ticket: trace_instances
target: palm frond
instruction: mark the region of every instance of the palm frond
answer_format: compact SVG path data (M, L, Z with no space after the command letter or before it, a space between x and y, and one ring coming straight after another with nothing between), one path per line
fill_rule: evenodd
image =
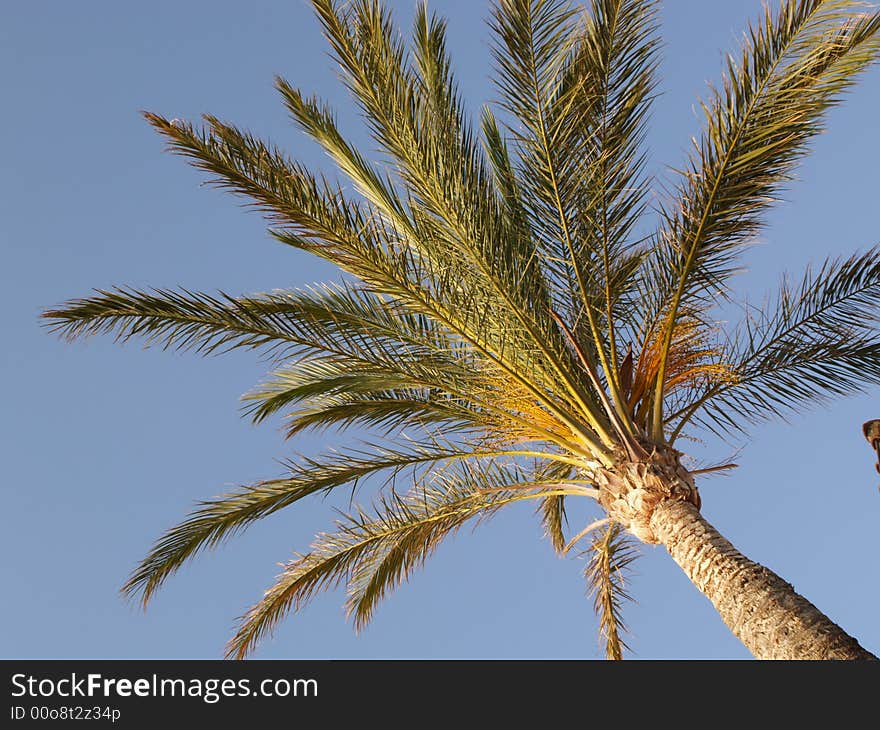
M361 105L377 140L392 158L408 192L416 228L414 245L429 267L448 283L446 297L458 290L491 308L493 320L502 319L509 351L529 357L518 366L538 371L572 412L580 412L600 435L604 429L600 413L579 380L560 336L548 314L549 303L534 243L505 216L506 205L500 202L479 143L456 92L445 47L445 24L420 5L416 15L414 59L410 59L394 31L392 19L375 1L356 2L345 17L332 1L320 0L315 4L353 93Z
M385 436L413 427L428 433L441 429L446 434L457 433L486 438L486 433L503 433L508 443L521 443L534 440L539 432L491 407L482 408L465 401L431 389L410 388L361 394L348 392L322 398L287 414L286 433L289 439L306 430L321 430L333 427L341 430L356 425L377 429Z
M454 360L411 355L388 359L376 350L367 358L356 361L347 357L308 357L288 364L272 373L270 379L245 395L244 399L255 422L295 405L300 407L289 413L291 433L298 431L304 424L302 417L312 415L312 423L321 422L328 409L353 408L366 415L374 407L387 418L393 410L400 416L419 420L425 415L427 422L438 422L442 416L487 432L508 433L509 439L523 441L544 440L554 434L557 440L566 436L530 402L526 394L509 387L503 392L499 382ZM343 411L337 415L345 419L353 418L355 414ZM368 401L373 407L362 408Z
M308 353L331 353L353 357L367 352L379 343L385 347L446 353L451 357L466 357L461 347L426 318L394 309L371 293L347 284L323 284L307 289L234 297L221 293L214 295L184 290L153 290L149 292L122 288L97 292L91 297L72 300L43 314L52 330L71 340L90 335L113 333L122 342L139 336L148 344L168 349L191 350L205 354L239 348L268 350L277 360Z
M562 555L566 544L565 531L567 520L565 505L565 495L554 495L542 499L538 508L545 534L554 550L558 555ZM571 464L564 461L548 461L544 467L536 472L535 480L568 480L576 477L577 469Z
M238 630L227 646L227 656L242 658L252 651L261 638L265 637L290 610L299 610L319 592L344 583L347 587L346 609L359 629L368 623L378 602L392 589L403 582L432 555L442 540L471 519L485 519L505 505L528 499L539 498L542 493L567 492L567 482L533 482L519 466L488 461L476 466L463 462L417 481L407 495L393 493L381 498L373 515L362 509L338 522L336 531L319 535L310 552L291 561L263 597L241 620Z
M306 99L301 92L281 77L276 77L276 86L284 99L284 103L297 125L320 145L353 183L366 200L398 231L403 233L404 240L418 248L419 233L410 210L399 194L392 178L376 169L343 135L338 127L331 109L316 98Z
M784 280L778 292L762 309L752 308L736 330L724 358L730 365L730 378L709 379L703 388L691 388L691 400L671 417L677 419L676 434L692 419L725 432L740 431L748 424L776 417L797 408L821 402L829 397L861 392L880 380L880 247L876 246L863 253L844 259L828 259L816 270L809 267L797 285Z
M376 338L371 349L304 357L288 363L271 374L269 379L243 397L255 422L295 405L301 406L289 413L291 434L303 425L303 417L313 424L318 424L329 410L359 405L365 399L375 403L386 415L393 399L398 416L419 420L422 414L435 423L443 413L451 417L447 423L466 423L470 428L497 434L494 440L512 442L545 441L571 451L572 434L535 402L530 392L498 370L488 365L461 357L451 357L449 353L416 348L405 349L387 348ZM336 411L344 420L352 414Z
M609 375L620 400L618 336L616 329L629 320L629 303L626 297L643 254L639 240L633 240L634 229L645 210L649 181L644 179L646 123L653 95L658 58L657 5L653 0L593 0L583 38L566 72L566 87L580 90L569 120L571 140L564 140L563 147L570 147L576 138L582 155L593 162L584 166L577 181L575 232L581 248L580 256L588 260L592 278L601 292L600 301L594 306L607 344Z
M496 3L491 23L498 40L494 52L503 107L517 120L512 132L519 158L519 181L531 225L541 243L545 267L555 275L557 309L578 332L583 314L588 325L586 354L595 355L621 419L627 419L617 379L616 319L626 313L619 305L638 266L641 255L631 250L630 233L643 208L644 187L637 186L645 156L640 150L655 66L654 7L652 2L621 0L592 3L592 13L580 22L571 3L554 0L510 0Z
M483 144L496 188L506 210L512 235L517 235L532 239L532 234L522 196L521 188L515 170L508 139L504 136L494 113L490 107L484 105L481 115L481 128Z
M185 520L165 533L137 567L121 590L130 597L139 596L145 606L159 587L189 559L205 548L212 548L244 529L256 520L269 515L315 493L329 491L379 473L395 475L406 469L424 467L444 461L486 456L447 441L443 443L413 443L409 449L380 447L358 451L332 453L320 458L301 457L288 465L289 474L285 477L249 485L217 498L200 502Z
M768 9L762 22L750 28L739 58L729 56L722 88L713 90L704 106L707 124L684 173L673 209L666 216L655 265L664 270L655 276L655 317L662 321L661 365L654 388L652 436L663 438L663 398L669 348L676 322L710 306L735 269L738 255L760 228L765 210L791 178L794 167L806 152L809 141L823 130L827 111L838 103L857 75L875 61L880 49L880 16L859 2L847 0L783 0L775 17Z
M574 321L581 310L591 315L595 288L584 263L577 255L573 229L577 168L591 161L577 146L565 144L564 136L576 134L567 113L576 98L591 98L592 89L562 82L565 66L575 51L579 37L576 11L568 0L500 0L493 5L490 24L496 39L492 50L496 67L495 82L501 97L501 107L514 118L510 131L517 155L517 178L531 229L538 243L544 269L557 281L554 308ZM554 105L561 87L568 93ZM590 352L600 347L591 341Z
M527 398L518 406L512 389L505 386L505 395L499 396L497 379L484 363L477 363L461 344L449 339L428 319L396 310L381 299L348 285L323 286L301 291L282 292L238 298L170 290L147 292L119 289L66 303L63 308L44 312L53 329L70 339L112 331L120 341L136 337L165 348L192 349L205 354L239 347L263 349L288 363L269 384L253 392L248 400L260 402L251 409L257 421L298 400L310 399L307 407L295 416L310 416L291 424L291 434L310 421L314 425L332 422L335 416L347 420L352 414L338 411L342 404L371 395L389 405L386 389L410 390L410 409L405 412L399 399L395 407L400 415L439 421L443 415L452 421L508 429L523 439L539 437L537 431L524 432L516 417L496 407L501 400L516 412L531 410ZM320 416L322 407L336 407L337 413ZM486 408L473 405L485 400Z
M258 420L309 395L311 400L291 415L290 435L305 427L354 420L349 404L365 417L368 407L351 399L373 398L377 409L390 417L389 406L402 418L454 427L464 425L507 434L515 441L548 440L564 448L571 436L558 427L523 388L489 363L477 359L460 341L450 338L429 318L408 312L352 285L324 285L307 290L241 297L163 290L148 292L120 289L69 302L44 314L52 328L68 338L112 332L122 341L141 336L149 344L208 353L240 347L260 347L288 363L272 383L251 393L252 411ZM384 392L391 387L410 392L408 399ZM331 383L326 376L331 370L340 376Z
M428 317L455 337L464 339L546 407L562 418L586 449L604 459L604 451L595 434L573 412L565 397L566 389L550 387L534 344L523 344L523 328L501 316L507 310L477 288L462 288L449 270L432 279L437 272L425 271L422 259L409 248L396 245L400 235L341 195L275 150L246 134L209 116L210 129L199 131L184 122L173 124L153 114L148 117L171 141L173 148L193 159L196 165L218 175L215 183L251 197L275 219L287 227L273 232L279 240L321 255L362 280L372 291L389 297L410 311Z
M458 319L450 315L453 308L431 294L444 284L432 280L421 259L409 248L398 244L403 234L369 206L348 200L341 189L316 176L278 150L249 134L210 116L205 117L208 126L199 129L187 122L169 120L147 112L146 117L168 140L172 150L188 158L195 166L212 174L211 183L247 197L279 226L269 232L279 241L321 256L362 281L371 291L394 298L412 311L432 317L466 338L474 335L477 320L485 314L480 302L470 302ZM485 338L494 345L503 335Z
M539 507L546 536L550 541L552 547L557 554L561 553L566 543L564 530L567 519L565 508L565 495L558 495L551 497L545 497Z
M623 650L630 650L622 637L628 631L622 617L622 608L625 601L633 600L626 584L627 576L631 571L631 565L638 555L636 545L620 525L613 523L593 538L591 545L592 555L584 573L594 602L594 608L599 618L600 626L600 636L605 644L606 659L623 660Z

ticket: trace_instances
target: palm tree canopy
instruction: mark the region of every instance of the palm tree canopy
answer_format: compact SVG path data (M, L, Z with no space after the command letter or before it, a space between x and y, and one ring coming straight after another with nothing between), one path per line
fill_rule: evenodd
M102 290L44 313L54 329L69 339L100 332L203 353L242 348L264 350L274 365L266 380L245 397L255 422L282 413L290 438L307 429L369 427L376 438L348 449L291 461L285 475L200 503L187 519L161 537L123 589L145 601L190 557L298 500L380 474L389 479L371 507L359 508L289 563L261 600L244 616L228 650L242 657L288 613L325 588L345 584L348 610L358 627L369 620L378 601L427 559L445 536L514 502L537 499L546 534L560 553L591 531L565 536L565 499L598 496L601 476L655 453L675 454L679 438L696 428L732 436L754 423L880 382L880 247L828 261L785 281L762 309L743 303L739 324L719 322L718 304L738 301L732 287L743 249L755 237L831 109L880 52L880 14L850 0L784 0L747 29L740 49L727 57L720 82L703 99L704 130L661 197L646 172L646 136L658 65L657 4L651 0L591 0L585 8L564 0L495 0L490 17L498 101L472 121L458 92L446 46L444 21L420 5L408 40L376 0L312 0L336 60L381 155L372 162L345 138L328 106L279 77L275 83L295 124L324 148L339 169L339 180L312 172L269 143L210 115L201 125L145 114L172 149L209 174L211 182L244 197L266 215L276 240L329 260L345 273L340 283L243 297L175 290ZM595 527L588 572L610 657L621 656L623 579L634 548L615 515Z

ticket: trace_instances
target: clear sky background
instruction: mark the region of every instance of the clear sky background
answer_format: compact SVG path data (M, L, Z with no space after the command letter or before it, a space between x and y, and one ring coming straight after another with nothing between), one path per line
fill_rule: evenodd
M329 266L270 240L258 215L242 208L240 200L200 184L204 177L170 154L137 112L140 108L187 119L207 111L270 138L310 165L330 171L330 163L290 125L271 83L275 73L334 102L345 128L364 139L306 0L102 2L10 0L0 8L0 167L0 297L2 416L0 420L0 586L0 658L218 658L238 616L259 597L294 550L305 551L314 532L330 527L335 502L315 500L275 515L173 576L145 614L122 600L117 589L157 536L185 515L195 499L211 497L235 485L282 474L276 459L334 444L333 433L287 445L276 421L256 428L241 418L238 397L265 373L257 355L241 353L205 359L97 338L68 346L44 331L37 319L40 309L117 284L245 293L292 287L337 276ZM341 592L326 594L284 624L255 654L263 658L588 658L600 656L596 620L584 592L583 559L555 557L530 506L504 511L476 532L463 531L378 610L374 623L358 636L344 619ZM859 426L880 414L880 392L876 390L755 431L732 476L700 481L705 515L746 554L778 572L876 654L880 651L878 559L880 555L880 480ZM879 241L880 70L874 69L837 111L759 245L750 250L739 290L759 300L785 269L799 273L807 262L864 248ZM663 7L664 60L650 138L655 172L681 163L690 136L700 128L694 102L720 73L723 50L733 49L746 22L761 10L760 0L667 0ZM746 658L748 654L662 549L645 547L630 586L639 602L626 608L637 658ZM474 108L492 96L485 1L435 0L430 4L450 20L450 42L463 92ZM414 2L393 2L408 29ZM705 455L724 459L732 449L708 443Z

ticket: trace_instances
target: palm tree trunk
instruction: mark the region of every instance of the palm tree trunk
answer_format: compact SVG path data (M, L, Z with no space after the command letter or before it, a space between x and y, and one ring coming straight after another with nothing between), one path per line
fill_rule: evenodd
M653 511L650 523L656 537L699 590L711 601L728 627L758 659L877 659L775 573L745 557L704 518L692 503L666 498Z

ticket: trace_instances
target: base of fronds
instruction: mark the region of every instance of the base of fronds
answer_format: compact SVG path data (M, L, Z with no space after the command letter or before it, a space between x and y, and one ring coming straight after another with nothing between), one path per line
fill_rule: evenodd
M680 453L670 448L660 451L654 451L645 461L621 461L611 468L599 470L594 476L599 492L599 500L611 519L620 524L644 543L655 544L660 543L650 525L653 513L659 503L665 500L675 500L686 501L700 508L701 500L692 475L680 464Z

